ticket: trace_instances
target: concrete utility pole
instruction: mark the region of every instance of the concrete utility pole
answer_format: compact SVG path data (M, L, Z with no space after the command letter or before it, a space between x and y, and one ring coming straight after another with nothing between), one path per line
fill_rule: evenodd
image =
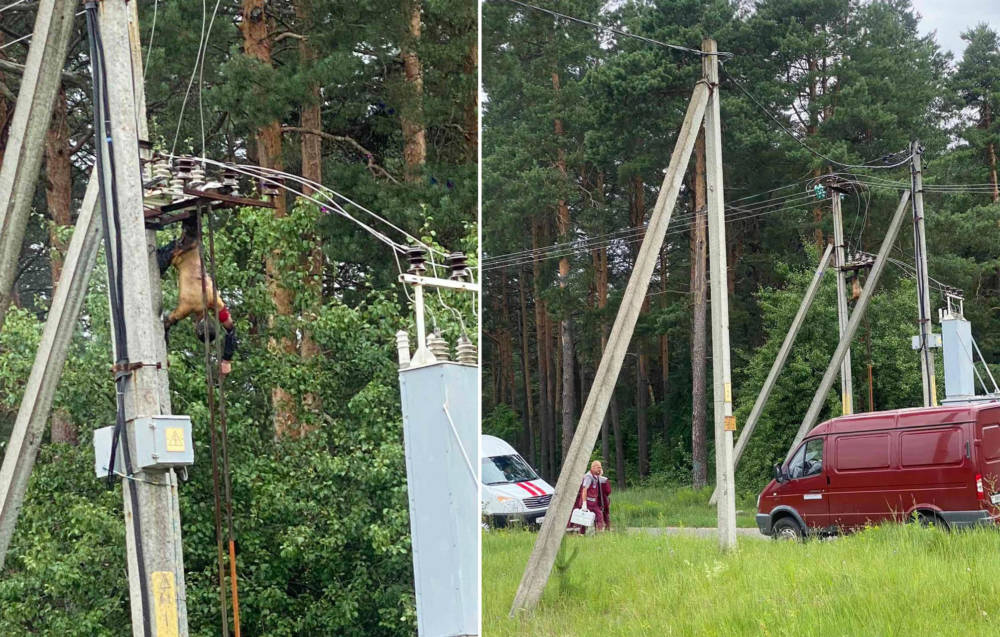
M841 338L809 407L806 415L787 454L786 459L809 431L816 423L817 419L838 372L841 363L855 335L883 271L888 261L889 254L898 237L899 232L910 195L909 191L904 191L899 204L890 223L876 259L848 323L846 332Z
M846 331L847 324L849 320L849 312L847 302L847 287L846 274L844 267L846 262L841 203L841 191L837 189L835 184L831 184L831 196L834 230L836 281L837 279L837 306L839 330L839 336L842 338ZM853 398L851 352L849 346L841 364L841 391L842 415L853 414Z
M554 495L513 602L511 616L520 610L531 610L537 605L552 569L579 486L598 436L656 263L683 178L709 99L710 89L705 81L696 85L667 170L631 275L578 425L558 478Z
M919 339L924 406L937 406L934 353L931 348L933 339L931 317L929 280L927 264L925 225L922 190L922 172L921 161L923 149L918 140L910 144L911 156L911 188L914 236L914 256L916 272L919 324Z
M719 493L717 521L720 547L724 550L731 550L736 548L735 503L735 486L733 452L733 437L736 427L732 403L731 369L728 314L727 249L725 230L725 209L723 181L721 126L718 66L717 44L713 39L703 39L702 50L709 54L702 57L703 77L712 89L705 116L706 164L712 337L712 353L715 451L716 459L716 487Z
M735 446L733 463L735 470L746 447L786 361L799 331L820 287L823 275L828 267L833 247L832 243L828 245L821 259L815 273L805 293L804 297L787 333L761 390L757 397L746 422L739 436ZM717 487L710 498L710 504L715 504L718 494Z
M98 189L97 179L93 177L89 181L73 235L68 248L62 273L55 290L40 342L0 470L0 571L4 566L6 553L14 531L29 479L49 417L53 399L66 357L96 258L100 237L99 217L95 212Z
M0 168L0 331L10 304L22 245L44 149L44 139L50 125L55 101L60 84L77 3L72 0L39 0L32 38L5 150L5 160Z
M126 424L123 440L136 458L134 423L137 416L153 416L162 414L160 375L156 366L166 367L159 342L163 339L161 321L153 312L153 299L148 247L143 212L143 188L140 163L138 118L141 103L133 82L142 77L141 68L134 68L130 7L126 0L106 0L100 4L99 22L104 45L114 160L117 173L117 203L121 221L122 263L117 264L124 278L124 310L130 361L135 366L125 390ZM188 635L183 557L177 499L177 479L174 470L139 470L134 478L122 480L125 507L126 537L133 634L137 637L175 637ZM133 490L139 511L133 508Z

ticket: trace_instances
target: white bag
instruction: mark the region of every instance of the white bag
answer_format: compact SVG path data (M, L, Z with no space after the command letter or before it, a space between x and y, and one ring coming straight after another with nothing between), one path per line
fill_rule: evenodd
M586 527L591 527L594 523L596 515L594 512L588 510L578 509L573 509L571 516L571 523Z

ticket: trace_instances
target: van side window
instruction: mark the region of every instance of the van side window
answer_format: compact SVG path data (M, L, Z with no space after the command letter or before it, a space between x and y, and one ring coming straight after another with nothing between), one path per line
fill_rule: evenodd
M819 474L822 470L822 462L823 438L815 438L807 441L798 449L788 464L788 474L790 479L794 479L806 477Z

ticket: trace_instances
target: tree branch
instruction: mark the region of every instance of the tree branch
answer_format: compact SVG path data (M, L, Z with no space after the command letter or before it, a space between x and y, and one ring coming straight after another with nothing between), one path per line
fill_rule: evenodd
M308 128L291 126L282 126L282 132L294 132L305 134L314 135L330 141L348 145L366 156L368 168L375 175L380 175L389 179L399 185L399 181L393 177L390 173L380 166L374 160L374 154L363 146L353 138L346 136L334 135L320 130Z

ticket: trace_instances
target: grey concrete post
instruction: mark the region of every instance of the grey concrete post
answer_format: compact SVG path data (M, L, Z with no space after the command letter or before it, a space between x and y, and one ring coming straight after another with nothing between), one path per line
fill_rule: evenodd
M844 335L849 318L849 313L847 301L847 292L846 273L843 268L846 262L840 192L833 189L831 197L834 231L836 278L837 282L837 305L839 334L840 338ZM841 364L841 391L842 413L845 415L853 413L853 398L851 352L849 347Z
M40 0L31 41L0 172L0 330L10 304L23 240L44 150L44 138L50 126L55 100L57 96L74 18L75 1L69 0Z
M136 417L162 414L165 406L160 402L163 373L156 366L166 367L162 347L162 323L154 313L148 239L143 216L143 191L138 140L141 99L137 99L135 81L142 76L141 68L136 68L130 37L133 33L129 4L124 0L107 0L100 5L100 24L105 51L111 130L118 181L117 200L121 223L121 241L123 246L124 310L130 362L141 366L133 371L125 390L126 420L126 441L135 458L134 421ZM138 637L172 637L188 635L180 523L176 498L176 478L173 470L138 471L135 480L123 480L130 594L134 635ZM149 634L144 628L143 607L153 619ZM139 511L133 510L131 494L135 490ZM134 516L139 518L141 535L136 535ZM137 549L142 548L143 561L140 565Z
M922 173L921 159L923 151L918 140L911 143L911 185L914 234L914 249L918 297L919 336L924 406L937 406L934 352L931 348L932 331L929 280L927 259L924 210L923 206Z
M815 425L827 395L839 370L840 364L855 335L875 289L888 261L889 254L898 237L899 232L910 195L909 191L904 191L896 211L890 223L876 259L849 321L846 332L841 338L822 379L786 457L787 458L812 427Z
M68 248L61 277L56 287L36 355L21 402L0 472L0 570L2 570L37 453L49 418L52 402L94 265L100 239L100 221L95 211L98 188L97 178L91 176L71 241Z
M614 323L571 445L562 466L553 498L518 588L511 610L511 616L520 610L531 610L537 605L551 572L578 489L596 441L634 329L664 238L669 221L708 101L709 91L707 83L699 82L695 88L641 246Z
M720 547L724 550L735 549L736 543L733 438L736 427L732 404L731 361L728 306L727 249L725 230L725 204L724 200L718 60L718 55L703 55L702 60L704 78L712 88L705 117L706 181L707 195L712 338L713 404L716 468L716 487L719 492L717 521ZM717 52L717 45L714 39L704 39L701 50L711 53Z

